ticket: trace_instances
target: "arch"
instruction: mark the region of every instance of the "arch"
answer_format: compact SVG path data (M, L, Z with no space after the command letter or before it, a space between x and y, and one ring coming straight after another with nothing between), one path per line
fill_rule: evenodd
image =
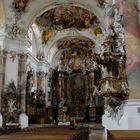
M48 54L49 54L49 50L50 50L53 45L54 47L54 45L57 41L67 37L82 37L87 38L94 41L97 45L98 44L96 35L94 34L92 30L85 31L71 30L67 30L64 32L59 32L54 35L56 36L52 36L53 38L53 40L50 39L50 41L48 41L47 45L45 47L45 52L47 52L45 56L46 56L46 59Z
M94 35L88 34L83 34L85 33L81 34L80 35L80 31L77 35L76 33L75 36L70 36L69 33L68 31L68 33L64 35L65 34L61 35L57 34L59 35L55 35L59 37L58 38L53 40L54 41L50 43L52 43L50 46L50 44L44 48L47 50L45 50L46 54L47 61L51 64L49 65L52 65L53 68L57 62L56 62L59 58L61 54L62 51L60 49L59 51L56 45L57 42L64 39L65 38L70 37L68 38L72 37L77 38L82 38L90 40L94 42L95 42L96 45L96 40Z

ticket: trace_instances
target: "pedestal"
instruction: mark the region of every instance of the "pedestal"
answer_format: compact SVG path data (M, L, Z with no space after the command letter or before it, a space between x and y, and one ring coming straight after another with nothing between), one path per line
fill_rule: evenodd
M25 113L21 113L19 118L19 122L22 129L28 127L28 117Z
M2 114L0 112L0 127L2 127Z
M105 130L105 136L106 134L105 138L107 136L106 131L109 130L140 130L140 100L138 99L130 99L126 101L125 100L124 106L122 112L123 110L123 114L121 118L120 119L120 120L115 119L107 116L107 114L105 113L102 118L102 125L104 126Z

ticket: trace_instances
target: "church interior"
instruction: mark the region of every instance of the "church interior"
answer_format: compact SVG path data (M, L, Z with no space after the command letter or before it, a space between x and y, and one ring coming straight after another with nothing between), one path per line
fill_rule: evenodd
M136 140L140 140L140 72L140 0L48 0L0 0L0 140L9 140L12 138L15 140L104 140L125 140L129 139Z

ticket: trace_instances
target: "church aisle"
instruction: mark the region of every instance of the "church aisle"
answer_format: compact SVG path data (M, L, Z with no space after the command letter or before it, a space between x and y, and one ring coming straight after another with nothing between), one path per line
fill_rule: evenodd
M104 130L94 130L92 129L89 135L89 140L104 140Z

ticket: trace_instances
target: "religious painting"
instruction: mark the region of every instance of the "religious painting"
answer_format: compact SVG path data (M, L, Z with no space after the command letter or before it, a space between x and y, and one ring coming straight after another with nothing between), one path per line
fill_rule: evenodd
M85 105L86 99L85 101L86 97L86 95L85 91L86 93L85 89L86 91L85 80L84 75L79 73L74 73L76 74L72 74L70 77L70 93L71 101L71 105L70 107L72 112L71 112L73 116L85 117L83 116L85 115L84 112Z

